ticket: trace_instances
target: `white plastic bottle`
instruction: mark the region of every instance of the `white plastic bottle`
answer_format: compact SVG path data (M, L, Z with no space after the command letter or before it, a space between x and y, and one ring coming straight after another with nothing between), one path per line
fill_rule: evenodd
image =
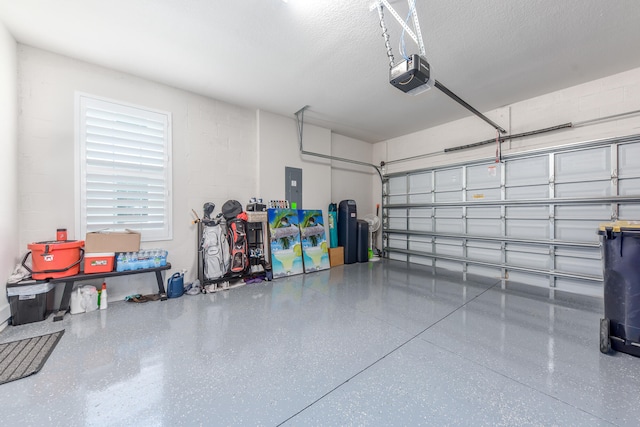
M107 293L106 282L103 282L102 287L100 299L100 310L108 309L107 308L108 303L107 300Z

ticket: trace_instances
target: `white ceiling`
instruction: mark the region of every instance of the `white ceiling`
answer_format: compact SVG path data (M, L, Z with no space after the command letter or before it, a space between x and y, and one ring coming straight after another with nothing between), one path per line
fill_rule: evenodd
M332 129L338 133L373 143L470 115L467 111L436 89L412 98L388 84L388 62L377 14L369 10L372 0L210 0L0 0L0 18L18 42L108 67L243 106L262 109L289 116L309 104L304 121ZM640 0L417 0L417 8L427 53L434 77L482 112L531 97L640 66ZM400 26L388 13L387 23L396 60L399 56ZM391 2L402 16L408 12L407 2L398 0ZM407 36L407 53L418 53L418 49Z

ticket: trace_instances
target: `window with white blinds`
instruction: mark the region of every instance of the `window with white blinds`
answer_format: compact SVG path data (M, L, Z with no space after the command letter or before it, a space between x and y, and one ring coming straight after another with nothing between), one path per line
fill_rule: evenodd
M142 241L165 240L172 238L171 203L171 113L157 111L98 98L83 94L77 94L78 127L77 134L79 159L79 220L81 237L87 232L102 230L120 230L129 229L141 232Z

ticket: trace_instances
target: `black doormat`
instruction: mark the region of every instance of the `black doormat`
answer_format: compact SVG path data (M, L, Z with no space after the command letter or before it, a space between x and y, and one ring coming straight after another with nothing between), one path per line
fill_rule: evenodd
M42 368L65 331L63 330L57 332L36 337L0 344L0 384L2 384L26 377L35 374Z

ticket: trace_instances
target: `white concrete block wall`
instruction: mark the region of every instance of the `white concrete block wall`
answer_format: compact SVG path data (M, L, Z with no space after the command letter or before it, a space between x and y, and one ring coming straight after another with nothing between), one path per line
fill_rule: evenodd
M76 232L75 216L74 147L74 93L79 91L132 104L171 112L173 123L173 240L143 243L142 248L163 247L169 251L169 259L175 271L183 268L188 270L186 279L190 281L196 278L196 226L191 224L193 207L200 215L204 202L211 201L217 204L217 212L227 199L236 199L244 203L256 193L256 116L253 110L238 107L188 92L27 46L18 45L19 121L19 199L18 203L20 219L19 250L26 250L27 243L53 239L57 227L68 227L70 239L83 239ZM119 299L131 293L148 293L157 291L154 275L145 274L107 280L110 298Z
M339 161L332 161L331 194L333 202L338 203L342 200L349 199L355 200L359 218L363 218L367 213L375 213L375 204L380 202L380 197L373 198L370 188L372 184L372 178L379 180L379 176L372 167L363 166ZM332 134L331 152L332 156L368 163L372 163L372 144L337 134Z
M1 22L0 24L0 95L0 148L0 219L0 330L6 326L6 321L10 315L10 311L6 295L6 282L18 260L19 248L18 225L18 189L17 148L18 144L17 127L17 44Z
M84 236L76 236L74 164L74 93L78 91L133 104L171 112L173 123L173 240L164 242L144 242L141 247L163 247L169 250L174 270L188 269L187 280L194 280L196 272L196 227L190 224L192 207L200 214L202 206L207 200L216 203L218 212L225 200L236 199L245 204L250 197L257 196L266 200L284 198L284 166L303 168L303 207L325 209L331 200L331 164L329 160L299 154L296 127L294 119L265 112L242 108L38 49L19 45L18 56L20 113L19 118L19 164L20 178L18 207L20 214L19 250L24 252L28 243L52 239L56 228L68 227L70 239L80 239ZM155 288L153 277L129 276L109 280L110 298L119 299L131 293L153 292ZM305 150L330 155L332 150L330 130L305 124ZM358 146L355 155L367 159L371 145L351 139ZM362 181L366 188L364 204L370 204L368 181Z
M328 226L326 211L331 199L331 161L322 158L300 154L297 127L295 119L278 115L261 110L257 112L258 118L258 184L257 196L262 198L266 202L272 199L285 199L285 166L302 169L303 194L302 205L303 209L321 209L324 213L325 226ZM304 123L303 146L305 151L327 155L331 155L331 130Z

